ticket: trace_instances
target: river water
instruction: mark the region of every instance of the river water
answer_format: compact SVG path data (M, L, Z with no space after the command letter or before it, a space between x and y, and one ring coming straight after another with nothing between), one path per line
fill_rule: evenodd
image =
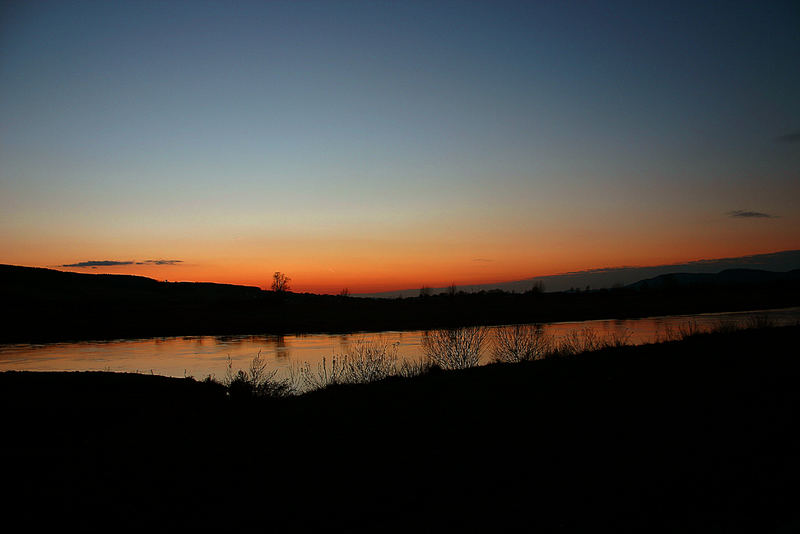
M378 340L396 345L400 358L419 360L424 356L421 347L422 331L387 331L378 333L275 335L199 336L135 339L65 343L0 345L0 371L15 370L46 371L99 371L134 372L179 377L190 375L199 378L211 375L219 378L224 376L229 356L234 370L246 367L259 352L271 368L284 374L291 366L307 363L315 366L325 358L344 353L353 342ZM800 307L783 309L667 316L620 320L598 320L574 322L547 323L542 325L545 332L557 338L578 330L590 329L602 337L614 335L627 337L630 344L650 343L688 325L704 330L724 324L743 324L754 318L767 318L775 325L800 324ZM489 362L488 350L483 361Z

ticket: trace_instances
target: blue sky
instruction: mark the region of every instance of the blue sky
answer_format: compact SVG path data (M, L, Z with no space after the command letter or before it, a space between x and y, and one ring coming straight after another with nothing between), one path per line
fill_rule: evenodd
M778 138L800 130L800 7L794 2L10 2L0 10L0 242L3 262L52 266L95 260L181 259L181 265L160 266L157 276L251 282L278 269L290 272L308 288L324 290L365 280L377 288L413 283L483 282L623 264L646 264L775 251L799 246L800 144ZM758 211L775 217L745 220L727 215L734 210Z

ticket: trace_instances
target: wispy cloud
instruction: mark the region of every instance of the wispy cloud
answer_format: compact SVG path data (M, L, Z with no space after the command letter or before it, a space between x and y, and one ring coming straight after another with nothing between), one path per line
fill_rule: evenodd
M482 258L475 258L471 260L474 262L485 263L486 263L494 261L492 259Z
M130 261L102 260L91 260L69 264L64 264L60 267L68 267L91 268L113 266L127 265L131 265L136 262Z
M158 260L130 261L106 260L92 260L68 264L59 265L61 267L90 268L135 265L176 265L184 262L181 260L164 260L160 259Z
M140 262L136 262L137 265L144 265L148 264L153 265L176 265L184 262L181 260L165 260L162 259L158 260L147 260Z
M734 210L727 212L727 216L734 218L776 218L776 215L769 214L761 212L746 210Z
M781 142L790 143L795 143L800 142L800 131L796 131L777 137L777 141Z

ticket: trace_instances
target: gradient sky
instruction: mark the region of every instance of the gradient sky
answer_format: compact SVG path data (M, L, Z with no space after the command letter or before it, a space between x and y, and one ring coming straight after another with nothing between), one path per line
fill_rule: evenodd
M294 290L337 292L344 286L355 292L502 281L590 268L668 263L800 248L800 4L793 2L676 2L662 2L67 2L5 2L0 9L0 263L100 272L141 274L160 279L228 282L267 286L273 270L288 273ZM113 266L69 267L91 261L124 262Z

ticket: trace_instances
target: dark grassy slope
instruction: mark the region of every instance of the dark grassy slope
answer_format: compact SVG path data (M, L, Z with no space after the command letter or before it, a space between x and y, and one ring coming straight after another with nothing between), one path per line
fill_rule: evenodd
M296 399L234 402L213 386L184 380L132 375L1 373L0 390L5 411L3 449L6 517L28 514L28 526L47 521L104 528L249 527L256 531L295 529L438 531L473 529L497 530L521 524L527 529L566 531L615 530L721 532L776 532L800 521L800 443L797 432L800 403L800 364L796 349L800 327L699 336L671 344L616 349L574 358L431 374L411 380L395 379L364 386L335 387Z
M636 317L655 315L785 307L800 305L800 272L784 273L761 273L756 283L723 277L708 282L686 285L668 278L662 283L644 287L582 292L512 294L498 291L473 294L440 295L406 299L368 299L306 294L278 294L249 287L208 284L159 282L140 277L67 273L43 269L0 266L0 297L5 315L0 323L0 342L33 342L180 335L225 334L265 334L430 328L464 325Z

